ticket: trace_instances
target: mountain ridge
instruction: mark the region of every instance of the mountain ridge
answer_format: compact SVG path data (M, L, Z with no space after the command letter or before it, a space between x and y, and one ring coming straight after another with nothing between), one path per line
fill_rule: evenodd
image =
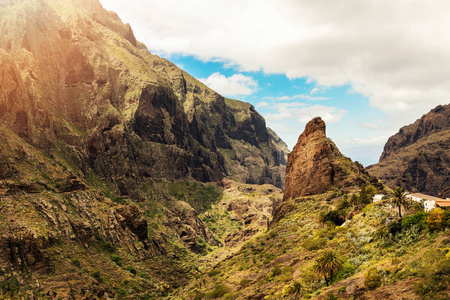
M417 191L435 196L450 197L448 187L450 183L450 104L438 106L413 123L401 128L398 133L390 137L385 146L379 162L366 168L370 173L380 178L390 187L398 186L402 186L413 192Z

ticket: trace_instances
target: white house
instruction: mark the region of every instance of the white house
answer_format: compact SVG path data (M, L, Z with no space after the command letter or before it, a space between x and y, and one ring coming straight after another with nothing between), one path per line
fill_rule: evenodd
M384 195L382 194L375 194L373 197L373 201L374 203L377 202L381 201Z
M423 204L424 208L425 211L428 212L437 207L450 207L450 200L446 200L436 197L427 195L420 193L411 193L413 194L406 195L406 198L412 201L418 202Z

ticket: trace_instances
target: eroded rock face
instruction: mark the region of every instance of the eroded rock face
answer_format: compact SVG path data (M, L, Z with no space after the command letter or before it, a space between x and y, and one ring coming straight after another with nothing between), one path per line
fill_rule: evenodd
M360 186L366 183L371 183L379 186L377 179L369 176L362 166L358 163L353 162L348 158L342 155L334 143L326 137L326 126L323 120L319 117L311 120L306 126L304 132L300 135L296 145L291 153L289 153L286 169L286 184L284 196L284 200L304 196L318 194L337 188L348 188L352 186Z
M412 124L401 128L398 133L389 138L384 148L378 164L366 167L369 172L383 180L385 184L391 187L398 186L402 186L411 191L416 191L436 196L446 197L450 197L450 192L447 190L450 185L450 105L439 105L421 118Z
M269 134L264 120L251 105L237 100L226 99L187 74L168 61L151 54L142 43L137 42L129 25L123 24L115 13L105 11L98 0L73 0L69 1L12 1L3 4L0 16L11 14L11 18L1 18L0 31L0 124L51 156L57 150L85 174L92 172L114 185L122 195L136 194L147 178L185 179L190 178L204 182L220 180L226 176L254 183L269 183L282 187L284 183L284 165L276 145ZM19 11L17 5L23 5Z

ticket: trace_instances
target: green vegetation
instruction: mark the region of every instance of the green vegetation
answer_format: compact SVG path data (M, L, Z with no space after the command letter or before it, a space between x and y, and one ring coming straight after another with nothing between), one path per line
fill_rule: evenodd
M401 218L402 217L401 212L401 207L407 208L409 206L409 202L406 198L406 194L405 190L401 187L396 187L393 192L393 196L392 201L393 205L397 206L398 208L399 217Z
M425 299L432 299L437 295L442 295L449 287L447 266L450 259L449 249L450 239L445 239L448 229L448 214L437 211L438 218L431 217L419 207L403 212L404 216L385 225L387 217L397 216L397 206L393 211L386 202L365 204L360 200L361 192L338 196L336 192L330 200L330 193L312 196L286 201L282 204L285 208L285 216L267 231L253 238L234 254L213 268L203 270L210 276L202 277L202 285L196 285L198 292L207 295L213 291L217 284L224 284L229 288L222 298L243 299L257 295L269 300L311 298L321 295L323 299L350 299L354 291L360 293L365 290L394 289L398 281L417 282L414 286L415 292ZM440 267L432 269L430 260L433 256L426 254L427 259L421 260L423 254L432 249L438 249L439 255L434 254ZM354 283L357 278L363 278L364 284L348 289L345 285ZM347 221L344 226L339 226L334 221L336 215ZM367 186L366 196L374 192ZM180 297L183 293L174 293ZM328 285L329 289L321 290Z
M315 261L314 268L315 272L324 277L327 287L331 281L332 282L334 275L342 268L343 264L342 260L335 251L331 250L325 250L319 258Z
M364 284L371 290L376 288L381 285L381 275L378 274L378 270L375 268L370 268L366 273L364 277Z
M211 205L219 200L222 194L222 191L214 185L201 183L196 181L181 181L169 184L168 189L171 195L179 200L184 201L188 203L199 213L211 208Z

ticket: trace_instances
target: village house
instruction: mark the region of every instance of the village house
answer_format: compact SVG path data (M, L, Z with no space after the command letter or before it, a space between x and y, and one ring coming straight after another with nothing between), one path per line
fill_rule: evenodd
M446 199L446 200L436 197L427 195L420 193L411 193L413 194L406 195L406 198L412 201L422 203L425 211L428 212L437 207L450 207L450 199Z
M373 197L373 201L374 203L378 202L382 200L384 195L382 194L375 194Z

